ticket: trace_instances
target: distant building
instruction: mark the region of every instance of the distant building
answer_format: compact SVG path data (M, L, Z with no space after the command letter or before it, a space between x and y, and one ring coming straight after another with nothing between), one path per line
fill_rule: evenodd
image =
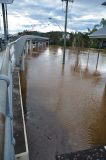
M106 24L104 27L100 29L89 35L90 38L105 39L106 39Z
M70 39L70 34L68 33L67 32L66 39ZM64 34L63 32L62 38L64 39Z
M106 39L106 24L105 26L101 28L88 36L91 38L95 38L102 39ZM106 7L106 1L101 4L104 5L105 5Z
M104 27L100 29L89 35L90 38L96 39L100 39L99 44L99 48L106 48L106 26L104 26Z

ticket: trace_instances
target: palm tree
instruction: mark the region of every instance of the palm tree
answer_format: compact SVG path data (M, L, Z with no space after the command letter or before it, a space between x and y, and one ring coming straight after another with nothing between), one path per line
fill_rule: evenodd
M100 24L103 28L106 24L106 19L102 18Z

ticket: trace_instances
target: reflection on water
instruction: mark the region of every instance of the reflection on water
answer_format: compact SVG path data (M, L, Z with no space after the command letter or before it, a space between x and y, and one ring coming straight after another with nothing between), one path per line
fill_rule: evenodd
M103 94L100 105L99 104L99 108L96 116L98 116L94 119L97 119L91 123L93 124L88 128L89 130L90 137L92 138L92 145L98 145L96 144L103 145L103 144L106 145L106 126L105 128L106 122L106 109L105 111L106 105L106 84L104 88Z
M106 109L105 111L106 103L106 89L105 85L106 81L106 58L105 54L100 53L100 56L95 50L95 53L86 51L79 53L75 53L71 50L67 49L66 57L66 61L65 65L62 65L62 48L60 47L55 48L51 46L48 50L42 51L39 55L28 60L27 81L26 85L27 87L27 97L26 101L27 115L27 127L30 155L33 160L34 156L38 159L52 160L56 153L62 153L79 150L86 149L93 146L106 144Z
M23 107L25 115L27 114L26 100L27 88L27 76L26 78L27 74L27 65L25 65L25 71L20 71L20 80L22 85L21 86L22 99L23 103Z

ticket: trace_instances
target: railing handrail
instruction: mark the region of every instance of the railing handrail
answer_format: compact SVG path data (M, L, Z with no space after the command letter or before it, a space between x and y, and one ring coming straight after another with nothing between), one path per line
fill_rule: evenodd
M14 148L13 127L13 121L12 104L12 57L15 56L16 60L16 64L20 64L20 61L23 55L22 56L26 42L29 38L30 39L32 40L38 38L42 38L42 40L49 40L46 38L44 38L36 36L29 35L27 36L23 36L12 42L7 45L6 49L3 54L2 65L1 63L0 70L0 160L15 160Z
M9 58L9 52L6 51L3 56L2 67L1 65L0 76L0 132L1 130L0 137L0 156L1 160L5 159L4 158L4 148L5 146L4 147L5 141L5 129L6 115L7 105L7 101L6 97L7 98L8 85L9 77L8 79L8 74Z

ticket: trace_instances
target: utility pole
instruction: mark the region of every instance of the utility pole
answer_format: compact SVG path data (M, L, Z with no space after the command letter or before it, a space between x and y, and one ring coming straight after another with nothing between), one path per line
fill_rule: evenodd
M73 2L73 0L60 0L62 1L66 1L66 5L65 16L65 21L64 34L64 42L63 55L63 64L65 64L65 57L66 47L66 43L67 29L67 21L68 7L68 2Z
M4 28L4 37L5 45L7 45L8 39L8 21L7 8L7 4L9 4L13 3L14 0L0 0L0 2L2 6L3 22Z
M7 34L7 42L8 40L8 17L7 8L7 4L5 4L6 12L6 22Z
M5 46L7 43L7 31L8 33L7 28L7 8L6 4L2 3L2 11L3 17L4 31L4 36Z

